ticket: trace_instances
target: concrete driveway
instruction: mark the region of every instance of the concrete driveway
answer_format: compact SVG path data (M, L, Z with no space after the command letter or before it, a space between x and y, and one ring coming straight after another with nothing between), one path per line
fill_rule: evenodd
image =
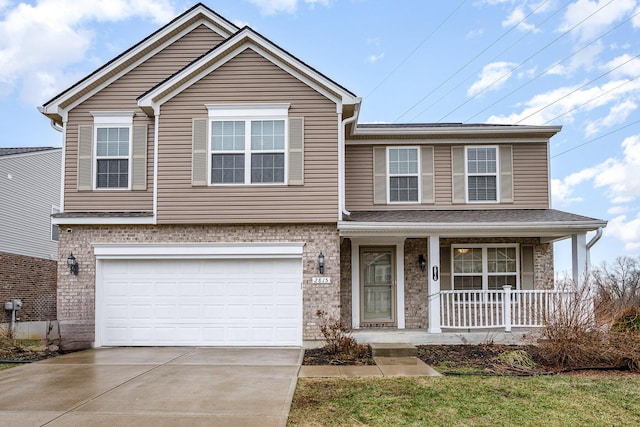
M0 371L0 424L15 426L107 426L111 427L136 425L171 426L285 426L303 354L303 349L279 348L106 348L77 352L40 362Z

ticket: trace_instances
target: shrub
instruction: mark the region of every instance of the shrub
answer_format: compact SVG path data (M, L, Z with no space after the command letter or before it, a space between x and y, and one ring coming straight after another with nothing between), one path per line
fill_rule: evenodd
M356 357L365 357L368 352L368 346L357 343L356 339L352 337L350 331L343 322L330 316L322 310L317 310L316 315L320 321L320 330L324 338L325 343L325 347L330 354L345 354Z
M616 318L612 324L611 329L615 331L636 331L640 332L640 311L637 306L632 306L622 310L622 311Z

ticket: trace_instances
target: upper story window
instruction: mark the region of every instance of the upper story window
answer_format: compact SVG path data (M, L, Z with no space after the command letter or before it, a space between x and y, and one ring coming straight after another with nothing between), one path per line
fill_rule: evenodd
M419 149L416 147L403 147L401 148L388 148L387 158L388 160L388 200L390 203L411 202L420 202L420 178Z
M133 112L118 113L114 112L93 112L94 120L95 161L94 188L99 189L130 189L131 150L132 136Z
M484 147L466 147L466 154L467 192L467 198L469 202L494 202L498 201L498 160L497 147Z
M56 242L59 241L59 229L58 225L53 224L53 219L51 219L51 240ZM56 214L60 212L60 210L58 207L52 206L51 211L52 214Z
M288 104L262 104L260 105L208 105L210 126L210 184L284 184L287 178L286 159L288 140Z

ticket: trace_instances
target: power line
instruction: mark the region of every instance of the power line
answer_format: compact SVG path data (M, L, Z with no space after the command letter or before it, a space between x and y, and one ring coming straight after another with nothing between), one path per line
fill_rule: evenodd
M530 84L542 76L546 74L554 68L565 61L573 57L594 43L600 40L631 20L638 15L640 15L640 11L639 11L606 32L585 45L570 55L555 63L534 77L528 80L524 83L499 99L464 121L469 122L476 117L518 91L524 87Z
M476 73L473 73L467 77L467 78L451 89L449 90L437 99L422 110L409 121L412 121L424 113L452 92L457 89L473 77ZM489 60L489 63L493 62L500 56L507 52L535 30L533 28L523 34L520 38L497 54ZM566 8L573 0L568 0L562 7L558 9L552 14L538 24L538 28L545 24L550 20L562 10Z
M565 36L606 7L616 0L610 0L610 1L593 12L569 29L564 32L520 63L510 71L497 78L494 82L487 86L454 109L450 111L439 119L438 122L440 122L451 114L458 110L484 92L518 69L527 62L533 58Z
M517 121L515 124L518 124L536 114L555 104L561 100L566 98L587 86L605 76L618 69L635 59L640 58L640 54L633 57L606 72L576 88L568 93L562 96L554 101L524 117Z
M439 25L434 28L406 57L388 74L364 97L367 98L370 96L398 70L419 48L429 39L459 10L466 1L467 0L462 0L458 6L446 17L441 21Z
M560 156L575 150L584 146L592 143L603 138L611 135L623 130L636 124L640 123L640 119L635 121L627 124L626 125L594 138L576 146L552 156L551 159L553 159Z
M539 9L551 0L546 0L542 2L526 16L521 20L510 28L494 41L466 63L455 72L415 103L408 109L395 119L394 122L398 121L409 112L421 103L432 94L452 79L462 71L469 65L488 50L514 30L521 24L524 22ZM529 34L532 30L526 33Z
M617 86L608 90L593 98L592 98L585 102L572 108L557 116L543 123L543 125L546 125L569 113L586 105L596 100L601 97L610 93L640 78L640 74L632 79L628 80Z

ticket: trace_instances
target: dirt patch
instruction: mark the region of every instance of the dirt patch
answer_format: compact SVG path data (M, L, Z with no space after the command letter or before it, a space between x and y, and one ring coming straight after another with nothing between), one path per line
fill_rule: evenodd
M18 340L2 339L0 342L0 360L10 362L28 362L42 360L60 355L61 353L57 346L47 346L43 344Z
M375 365L371 352L371 348L368 345L360 354L337 353L329 351L327 347L305 350L303 362L304 365L350 365L354 366L369 365Z

